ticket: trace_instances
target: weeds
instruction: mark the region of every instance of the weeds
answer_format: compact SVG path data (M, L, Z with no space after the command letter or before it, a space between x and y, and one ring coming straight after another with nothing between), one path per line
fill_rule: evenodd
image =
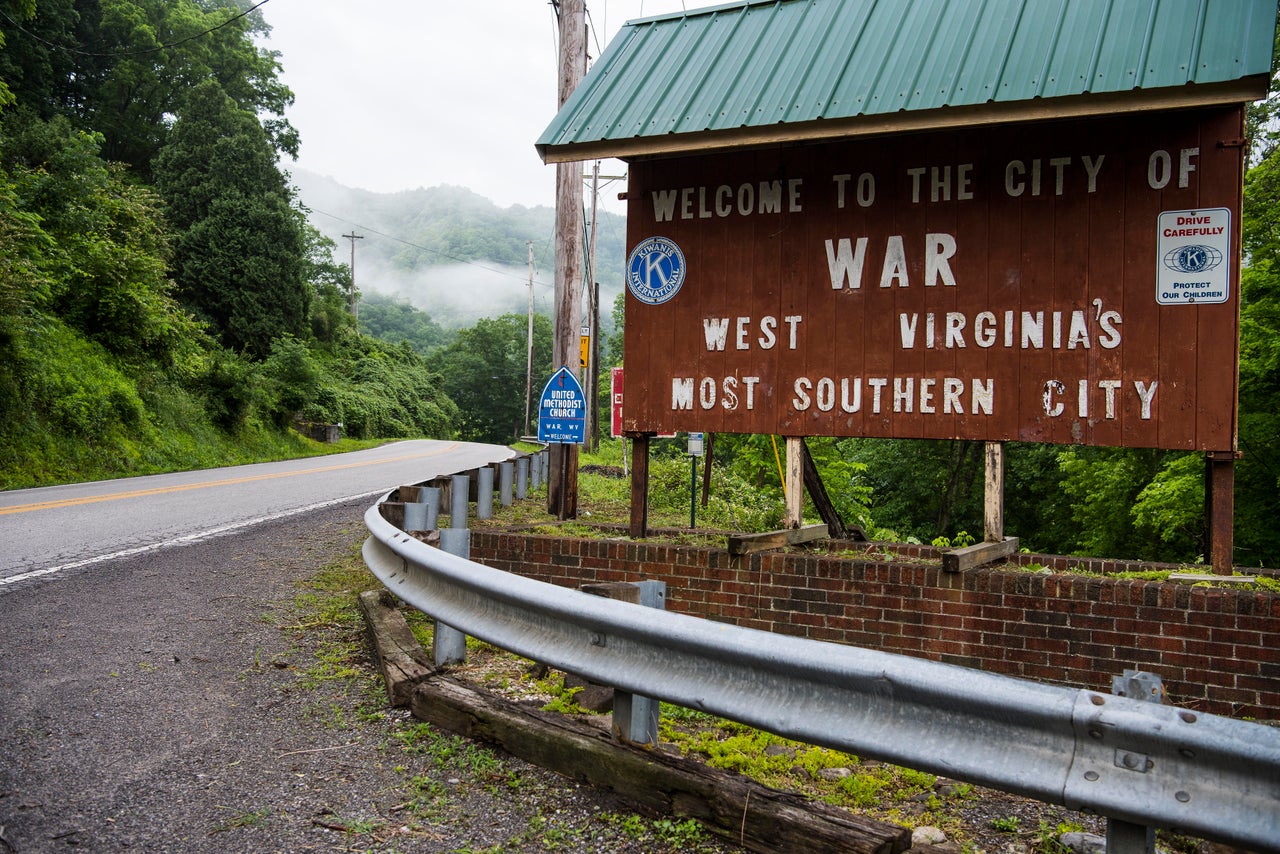
M257 827L265 825L270 816L270 811L266 809L254 810L245 810L219 805L218 809L227 810L235 814L232 817L214 827L209 831L210 835L235 829Z

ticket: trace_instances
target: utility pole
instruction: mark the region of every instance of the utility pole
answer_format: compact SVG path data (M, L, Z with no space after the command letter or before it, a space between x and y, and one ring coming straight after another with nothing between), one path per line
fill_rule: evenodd
M352 233L343 234L342 237L350 239L351 245L350 278L350 302L349 309L352 316L358 320L358 313L355 280L355 241L364 237L355 233L353 228Z
M584 387L586 391L587 405L585 428L586 441L590 451L595 452L597 446L593 437L599 432L594 429L597 418L597 405L595 387L595 373L597 369L594 358L595 344L598 338L598 308L596 304L598 292L598 283L596 279L596 251L599 175L599 160L593 163L591 215L589 238L587 286L589 290L588 308L589 342L587 363L584 369Z
M528 253L528 270L529 274L528 287L527 338L526 404L525 409L524 431L522 435L526 436L530 435L532 373L534 349L533 328L533 313L534 309L533 278L534 271L533 262L533 241L529 239L527 243Z
M553 367L576 365L578 353L582 304L582 193L583 168L581 162L556 164L555 309ZM562 106L585 75L586 57L585 0L558 0L560 55L558 87L558 105ZM560 519L577 518L577 445L556 443L550 447L550 476L548 482L548 511Z
M611 182L615 180L625 180L626 175L599 175L599 164L597 160L593 166L591 190L592 194L588 260L588 275L589 299L587 324L590 331L589 354L584 387L588 402L586 429L588 435L587 448L594 453L598 448L600 429L597 403L599 394L598 386L600 341L599 337L600 323L599 284L596 278L596 257L598 208L598 198L601 178Z

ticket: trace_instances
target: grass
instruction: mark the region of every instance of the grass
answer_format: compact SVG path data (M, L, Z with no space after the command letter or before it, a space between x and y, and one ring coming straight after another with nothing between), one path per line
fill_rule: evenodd
M793 741L693 710L663 703L661 739L687 755L700 757L713 766L739 772L772 787L798 792L814 800L857 811L862 815L910 827L928 824L941 828L961 849L974 847L973 833L961 816L977 795L969 784L941 784L931 775ZM297 598L299 615L285 631L321 634L313 660L304 668L302 684L312 691L346 684L363 697L363 714L375 715L385 702L380 683L369 667L356 600L358 592L380 586L363 565L357 542L348 553L321 570ZM397 768L404 794L394 821L426 835L447 816L455 790L441 781L448 775L467 776L493 791L520 791L532 783L510 769L488 748L424 724L401 725L383 749L403 756ZM467 663L454 669L455 675L505 698L536 701L545 708L565 714L585 714L573 699L578 689L566 688L562 678L522 658L469 638ZM495 525L533 524L559 535L622 536L618 531L596 528L593 523L626 524L629 514L618 490L619 479L607 473L584 472L580 478L579 521L561 524L549 521L538 495L507 508L495 508ZM706 832L697 822L647 818L623 813L601 815L599 820L650 850L696 851L705 844ZM511 850L510 845L569 851L581 846L581 832L538 813L519 839L494 848L462 847L459 851ZM1059 854L1057 836L1079 825L1041 823L1038 828L1023 828L1017 815L994 821L995 829L1014 835L1029 851ZM429 650L432 633L431 619L413 609L403 609L416 638ZM351 726L352 719L318 703L314 714L329 727ZM597 478L607 485L599 499L593 485ZM661 526L663 517L651 514L650 525ZM588 466L598 458L583 455Z

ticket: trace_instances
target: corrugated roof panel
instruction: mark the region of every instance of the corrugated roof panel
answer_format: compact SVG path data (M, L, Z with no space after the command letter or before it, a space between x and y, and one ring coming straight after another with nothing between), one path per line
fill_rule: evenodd
M886 58L886 66L876 88L881 109L890 112L907 109L912 97L915 84L922 62L930 53L940 28L937 24L945 8L946 0L921 0L912 4L897 30L891 35L891 48Z
M821 117L827 108L830 88L828 78L830 74L829 64L834 61L842 63L847 55L851 28L856 28L859 22L854 14L842 14L845 10L835 4L824 4L811 0L807 14L814 16L814 20L797 35L790 48L800 57L780 85L785 85L789 92L788 121L803 115Z
M1201 27L1207 6L1202 0L1183 0L1179 2L1169 2L1160 3L1152 27L1149 49L1141 83L1143 87L1151 88L1181 85L1192 79L1193 55L1198 48L1198 40L1185 38L1188 26Z
M1195 70L1195 77L1226 78L1242 74L1248 61L1270 63L1271 49L1274 26L1263 27L1257 16L1248 15L1248 5L1230 0L1207 0L1208 9L1205 18L1199 62ZM1254 56L1245 56L1251 45L1253 46ZM1260 49L1265 41L1265 50Z
M857 60L858 52L875 0L852 0L843 4L826 4L830 7L829 22L825 22L822 31L813 33L813 58L803 87L796 97L799 105L812 105L815 117L824 118L834 115L841 115L841 107L838 101L840 82L848 71L849 65Z
M691 69L683 85L672 91L672 104L685 104L681 119L677 121L674 129L677 133L695 131L723 126L725 118L722 109L723 101L727 92L735 88L732 81L719 82L720 71L726 67L724 57L733 38L733 33L726 31L739 28L746 16L733 15L726 17L716 16L705 30L707 36L714 39L717 49L708 53L706 67ZM731 69L736 66L731 62L726 66Z
M776 123L785 117L785 106L778 104L776 94L772 89L772 81L782 63L764 62L761 57L774 56L787 56L786 47L798 22L792 18L790 27L782 26L784 19L779 14L782 9L803 11L807 4L804 0L790 3L752 7L747 10L741 33L742 38L735 46L736 63L740 73L731 76L726 68L721 79L734 79L738 85L733 97L726 104L725 127L758 126Z
M1055 98L1069 98L1077 111L1082 97L1105 96L1097 110L1114 110L1118 95L1139 104L1170 103L1171 95L1141 101L1144 91L1172 92L1196 83L1179 102L1195 103L1197 91L1209 91L1214 98L1241 101L1265 93L1276 21L1275 0L746 0L738 3L628 22L537 143L543 152L594 145L595 156L640 140L660 140L697 134L700 147L717 133L755 141L786 137L789 125L805 125L808 139L816 133L849 133L860 124L884 129L908 114L935 114L912 125L945 124L948 108L998 105L1031 114L1045 115ZM831 132L810 129L820 121L839 124ZM679 143L661 143L662 150L677 150Z
M981 16L973 29L973 40L963 65L955 69L955 83L949 103L965 104L982 103L994 100L1009 59L1015 35L1020 28L1025 6L1023 0L990 0L983 7Z
M938 105L952 102L959 78L956 70L966 68L977 35L984 28L994 23L986 12L987 3L981 3L977 14L973 14L962 5L951 3L941 8L934 39L922 58L908 101L908 109L928 109Z

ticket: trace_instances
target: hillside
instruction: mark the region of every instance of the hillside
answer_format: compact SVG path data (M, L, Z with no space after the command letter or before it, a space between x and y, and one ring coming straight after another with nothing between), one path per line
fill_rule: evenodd
M331 178L299 169L290 174L313 227L336 243L335 261L351 263L351 241L343 234L363 235L355 244L355 281L359 291L397 297L427 312L446 329L472 325L478 318L526 312L528 297L528 242L533 241L535 311L552 314L554 209L546 206L502 208L466 188L446 185L389 193L377 193L344 186ZM621 289L625 236L625 218L602 210L597 235L597 280L601 282L603 315Z

